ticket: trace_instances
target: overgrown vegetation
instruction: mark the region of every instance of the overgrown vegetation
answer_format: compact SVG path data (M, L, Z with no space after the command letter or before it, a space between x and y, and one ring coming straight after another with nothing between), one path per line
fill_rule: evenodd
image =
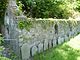
M64 19L62 18L67 18L72 17L75 11L80 11L80 1L78 0L17 0L17 4L18 4L20 9L24 11L24 13L28 16L26 17L40 18L59 18L57 19L61 18ZM19 3L19 1L20 1L20 2Z
M0 34L0 60L12 60L5 57L2 55L2 51L5 49L3 45L4 40L3 39L2 34Z
M27 20L23 21L24 20L19 20L18 25L18 26L21 30L25 28L25 29L29 31L32 26L32 22L34 21Z
M71 27L75 27L77 25L77 21L75 20L73 20L65 19L64 22L62 18L62 20L56 19L28 19L26 20L22 21L24 20L19 20L18 25L18 26L22 31L22 29L26 29L28 32L31 28L35 27L34 28L38 25L36 24L40 24L42 28L46 30L50 27L55 25L57 22L58 26L59 24L63 24L65 29L66 25L71 25Z
M8 0L0 0L0 25L3 24L4 20L5 11L7 7Z

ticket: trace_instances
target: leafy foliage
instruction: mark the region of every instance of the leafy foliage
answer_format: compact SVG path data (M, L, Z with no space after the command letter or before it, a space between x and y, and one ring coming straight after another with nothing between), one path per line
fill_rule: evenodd
M80 1L78 0L77 2L77 6L76 8L80 13Z
M4 16L7 5L7 0L0 0L0 24L3 24L4 20Z
M29 30L32 26L32 21L25 20L25 21L20 20L18 23L18 27L21 29L25 29L24 28L29 31Z
M1 33L0 36L0 60L12 60L2 56L1 51L5 50L4 49L3 42L3 38Z
M0 34L0 45L4 44L3 43L3 38L2 36L1 38L2 34Z
M21 4L18 2L19 7L22 7L23 10L24 12L28 17L31 17L32 16L34 18L36 17L36 18L69 18L69 16L71 16L72 15L73 10L75 10L76 8L79 9L80 8L80 6L78 6L78 4L80 1L77 2L77 0L74 1L74 0L17 0L17 1L20 1L23 4L20 6L19 4ZM77 7L78 7L78 8Z

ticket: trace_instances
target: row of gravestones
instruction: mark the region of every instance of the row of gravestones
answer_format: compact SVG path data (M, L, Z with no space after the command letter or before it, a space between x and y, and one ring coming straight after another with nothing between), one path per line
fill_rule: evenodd
M75 28L70 29L71 27L68 24L65 23L66 25L64 26L64 24L56 24L56 25L54 25L54 30L55 31L53 35L53 38L50 39L43 39L41 41L36 41L34 43L30 43L30 40L29 43L25 43L25 44L23 44L23 46L21 47L22 60L26 60L29 59L30 57L33 57L37 52L40 53L42 51L46 50L46 49L48 49L64 42L65 40L68 40L69 37L71 37L72 35L76 35L76 33L80 31L80 27L79 24L80 22L78 22L78 26L75 27ZM8 14L6 15L6 19L5 19L6 21L5 22L7 21L8 24L10 22L11 23L11 26L9 25L9 27L11 28L11 27L14 28L15 30L17 30L15 29L16 28L16 26L13 27L13 25L12 25L12 19L13 19L13 17L12 14L14 14L10 12L11 10L9 9L8 10L10 10L8 13L10 14L9 17L7 16ZM13 29L10 29L10 33L12 33L10 34L12 37L13 38L13 36L14 36L14 39L16 37L17 38L17 31L14 31ZM9 7L10 8L12 7L12 8L16 8L16 4L12 4L12 3L10 3L11 7ZM7 32L9 33L9 28L6 27L7 28ZM14 2L15 3L15 0L12 0L12 2ZM17 49L17 47L16 47L15 52L16 50L18 51ZM15 43L15 44L18 44L18 43ZM13 11L14 9L12 9ZM35 33L37 33L35 32ZM15 33L13 34L13 33ZM7 36L8 37L8 35ZM48 37L50 37L48 36ZM16 46L18 46L16 45ZM6 19L7 19L7 20ZM10 20L9 19L10 19ZM9 21L8 20L9 20ZM64 22L63 22L64 23ZM13 31L12 31L13 30ZM15 32L16 32L16 33ZM14 35L15 34L15 35ZM12 44L12 43L11 43ZM14 44L13 44L14 45Z
M46 50L50 48L57 46L58 44L60 44L70 39L69 38L74 37L75 35L80 32L80 26L79 25L80 25L80 22L78 21L77 25L75 25L75 27L73 26L70 23L68 24L66 22L62 21L62 23L58 23L58 24L57 23L54 25L54 30L55 31L53 35L53 38L52 39L44 39L40 41L40 40L39 41L36 41L34 43L31 43L31 41L28 42L23 44L23 46L21 47L22 60L28 60L28 59L32 59L33 56L34 56L36 53L44 52ZM63 24L63 23L65 23ZM64 25L65 24L65 25ZM49 37L49 36L48 37Z

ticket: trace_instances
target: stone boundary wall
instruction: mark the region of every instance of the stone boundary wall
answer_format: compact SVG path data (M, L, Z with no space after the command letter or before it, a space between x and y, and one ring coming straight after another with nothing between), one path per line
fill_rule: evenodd
M11 45L13 46L13 50L16 54L19 59L15 59L18 60L25 60L32 59L33 56L37 53L43 52L48 49L56 46L59 44L61 44L66 41L70 39L69 38L73 37L80 32L80 20L75 20L77 21L73 20L59 19L39 19L33 20L35 19L29 19L27 18L20 12L19 16L18 13L19 13L18 10L19 10L16 3L16 0L9 0L9 3L7 9L5 13L4 22L5 27L5 31L4 35L5 39L16 39L17 42L12 41L11 43L10 41L10 47ZM20 30L18 27L18 22L19 20L23 20L23 22L26 18L27 20L28 21L32 23L32 25L28 26L26 27L28 28L29 26L29 30L28 31L25 29ZM30 24L26 24L28 25Z
M18 60L26 60L30 59L37 53L43 52L48 49L56 46L59 44L61 44L66 41L70 39L69 38L73 37L80 32L80 20L76 20L76 22L74 18L74 20L58 19L39 19L33 20L35 19L29 19L32 21L28 21L30 20L24 16L22 12L21 11L19 15L19 10L17 4L16 5L16 0L9 0L9 3L7 9L5 13L4 22L5 33L4 34L5 39L16 39L17 42L11 40L10 45L10 46L12 45L13 50L16 54L19 59L15 59ZM27 29L29 28L28 32L26 29L24 29L20 30L18 27L18 22L19 20L23 20L23 22L26 18L27 20L27 21L31 22L32 25L28 26L27 25ZM28 25L30 24L25 23Z
M78 20L74 21L76 20L63 20L55 19L51 20L47 19L48 20L42 19L43 20L39 19L37 19L29 22L32 22L32 26L28 32L26 29L21 30L20 34L19 32L20 38L19 37L20 45L22 45L21 49L22 59L23 60L33 59L31 58L37 53L44 52L46 50L54 47L65 42L66 41L67 41L71 38L77 35L80 31L80 21Z

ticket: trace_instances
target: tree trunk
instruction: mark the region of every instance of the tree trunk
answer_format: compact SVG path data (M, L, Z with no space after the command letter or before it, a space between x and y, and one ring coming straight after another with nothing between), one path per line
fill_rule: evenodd
M0 32L3 36L4 34L4 25L0 25Z
M0 26L0 34L1 32L1 24Z

